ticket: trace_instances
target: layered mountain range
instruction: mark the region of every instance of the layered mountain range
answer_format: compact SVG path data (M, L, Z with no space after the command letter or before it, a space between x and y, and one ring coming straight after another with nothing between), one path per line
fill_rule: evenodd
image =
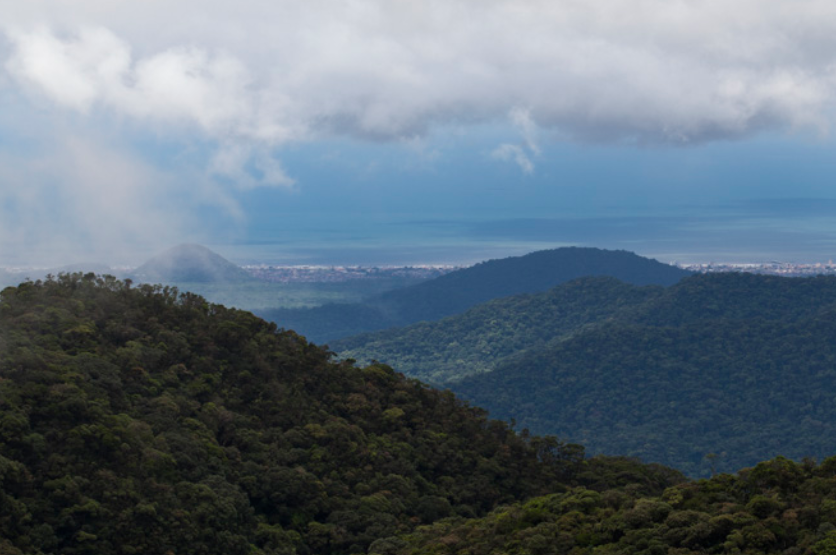
M515 421L517 426L583 443L593 452L625 454L670 465L694 475L707 475L714 469L733 470L779 454L795 458L826 456L834 451L836 411L836 277L788 278L729 273L691 276L670 287L637 287L609 278L583 278L542 293L499 299L441 321L359 336L333 343L342 357L387 362L410 375L448 387L490 411L493 417Z
M489 367L448 381L475 400L481 396L517 412L534 428L543 420L566 427L560 438L516 431L450 392L433 389L380 363L358 366L246 312L226 308L169 287L133 284L91 274L65 274L3 290L0 302L0 552L13 555L86 553L407 554L558 553L575 554L738 553L827 554L836 549L836 459L793 461L780 457L739 472L691 482L676 470L623 457L590 457L569 438L588 437L596 451L632 435L675 452L679 447L668 427L691 443L726 435L788 451L805 446L813 456L826 452L833 401L834 279L791 280L740 275L693 276L668 287L628 285L610 278L585 278L539 294L504 299L471 309L470 315L507 314L515 306L531 316L518 325L503 324L514 342L525 343L526 330L549 327L523 352L485 359ZM715 473L732 458L717 450L703 459ZM809 430L818 429L820 444L812 441Z
M543 292L556 285L584 276L610 276L635 285L657 284L670 285L687 276L690 272L624 251L610 251L593 248L567 247L534 252L524 256L487 261L419 284L387 292L361 303L347 304L330 304L314 308L265 310L258 313L288 329L293 329L315 342L330 342L360 333L407 325L422 321L432 321L460 313L475 305L495 299L517 294Z

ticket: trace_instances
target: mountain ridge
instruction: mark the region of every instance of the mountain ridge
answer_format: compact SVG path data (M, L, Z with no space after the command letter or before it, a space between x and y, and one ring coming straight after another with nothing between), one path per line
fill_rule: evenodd
M628 307L636 306L661 291L662 286L635 287L611 277L578 278L542 293L524 294L501 298L477 305L462 313L434 322L423 322L404 327L362 334L333 342L329 345L339 356L356 360L362 364L376 360L390 365L410 376L444 387L471 375L492 370L507 357L519 357L524 352L538 348L563 335L577 332L578 328L614 317Z
M340 356L365 362L382 361L414 377L450 388L496 416L537 433L554 434L585 445L594 453L623 454L676 467L693 476L707 475L712 466L729 471L781 454L795 459L832 455L829 438L836 411L825 402L836 395L836 333L831 320L836 318L836 277L787 278L739 273L693 275L669 287L654 286L638 287L609 278L582 278L541 293L508 297L478 305L465 312L445 319L346 338L331 345ZM711 452L719 455L712 463L704 457Z
M836 278L784 278L740 274L696 275L660 292L645 303L618 316L504 360L491 372L467 377L449 386L466 398L488 409L493 417L513 420L536 433L551 433L585 445L594 453L617 453L674 466L691 475L707 475L712 465L726 472L780 455L796 459L829 456L836 447L829 439L835 434L836 410L828 401L836 395ZM719 456L712 462L705 458L710 452Z
M675 470L618 459L585 458L583 448L550 438L517 435L504 423L487 419L483 410L469 406L448 391L435 390L379 364L361 368L332 360L329 352L248 313L209 303L199 296L162 285L138 285L92 274L65 274L0 291L0 551L9 555L151 553L261 555L329 553L343 555L365 552L370 543L452 515L481 516L501 504L582 484L603 489L627 480L649 495L684 479Z
M541 292L569 280L591 275L615 277L639 285L655 284L669 285L692 273L625 251L611 251L593 248L564 247L556 249L538 251L522 256L488 261L409 287L387 292L364 303L347 305L327 305L310 309L264 310L257 313L285 328L294 329L315 342L328 342L367 332L415 323L421 321L432 321L459 313L479 303L516 294Z

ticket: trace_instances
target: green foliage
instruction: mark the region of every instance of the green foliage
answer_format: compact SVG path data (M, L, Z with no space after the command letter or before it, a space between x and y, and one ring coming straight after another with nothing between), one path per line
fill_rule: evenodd
M513 420L537 433L554 434L585 445L593 453L623 454L672 466L694 476L707 476L716 471L728 472L781 454L798 461L805 457L823 458L833 453L831 439L836 433L836 279L830 277L794 279L743 274L694 275L667 289L656 289L643 301L595 324L575 328L575 333L559 335L548 343L501 360L493 371L450 384L457 393L490 410L494 417ZM583 310L583 300L575 301L573 310ZM524 317L516 312L508 316L510 321Z
M246 312L207 303L202 297L169 287L138 285L106 277L72 274L4 289L0 298L0 553L122 554L158 553L199 554L360 553L376 540L411 531L419 524L453 516L479 517L501 504L579 485L604 490L628 476L636 477L638 490L658 494L683 478L674 472L627 461L583 457L582 448L551 439L517 435L504 423L487 420L483 411L379 364L361 368L331 361L331 353Z
M507 553L512 554L660 554L748 553L757 554L836 554L836 536L829 507L836 501L836 480L830 462L817 466L776 459L735 475L721 475L709 480L678 485L667 490L662 498L643 496L628 486L599 493L581 487L499 508L482 518L449 518L402 536L380 540L371 545L370 553L381 555L453 554L457 555Z
M387 292L363 303L327 305L310 309L265 310L262 315L286 328L296 330L315 342L328 342L366 332L407 325L423 321L433 321L462 312L480 303L517 294L543 292L561 283L586 276L611 276L636 285L670 285L687 276L689 272L623 251L609 251L591 248L570 247L536 252L524 256L487 261L419 284Z
M611 278L580 278L542 293L513 296L484 303L458 315L435 322L424 322L406 327L360 335L331 343L331 347L342 357L366 363L376 360L389 364L408 375L428 382L447 386L466 377L489 371L526 353L542 348L550 342L576 334L586 326L612 318L659 295L663 289L659 286L635 287Z

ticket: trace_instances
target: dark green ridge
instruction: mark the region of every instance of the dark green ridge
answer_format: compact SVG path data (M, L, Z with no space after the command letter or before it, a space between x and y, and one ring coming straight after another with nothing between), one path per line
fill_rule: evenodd
M129 284L109 277L73 274L4 289L0 297L0 552L8 554L267 554L362 553L376 540L404 533L446 517L480 518L501 505L581 486L602 490L625 486L653 496L683 479L677 471L620 458L584 458L582 446L514 432L504 423L487 419L484 411L377 364L362 368L332 360L331 353L250 314L207 303L203 298L168 287Z

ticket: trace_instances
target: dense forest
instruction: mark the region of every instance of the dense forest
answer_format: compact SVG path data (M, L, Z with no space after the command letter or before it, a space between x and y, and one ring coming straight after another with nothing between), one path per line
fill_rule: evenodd
M330 346L342 357L368 363L374 360L385 362L408 375L439 386L447 386L468 376L491 371L499 365L545 346L556 339L566 338L591 324L610 319L659 295L663 291L661 286L636 287L612 278L580 278L540 294L527 294L503 298L481 304L463 313L434 322L423 322L405 327L364 334L332 342Z
M582 487L602 492L615 487L653 496L684 479L677 471L624 458L585 458L583 447L553 438L514 433L507 424L486 418L485 412L377 363L363 368L331 360L333 354L248 313L207 303L203 298L168 287L132 284L107 277L72 274L4 289L0 300L0 554L129 554L148 553L213 554L363 553L374 541L403 534L445 518L479 519L501 505Z
M479 305L464 313L440 321L354 337L334 344L340 355L362 361L379 360L411 375L452 389L497 416L538 433L554 434L585 445L593 453L622 454L669 465L695 476L708 476L712 466L728 472L779 455L795 458L824 457L833 453L836 386L836 279L829 277L793 279L745 274L716 274L689 277L670 287L637 287L606 278L582 278L540 294L516 296Z
M670 487L661 496L645 497L628 487L599 492L580 488L498 508L486 517L471 519L453 518L443 520L401 537L384 539L373 544L370 553L380 555L489 555L493 554L652 555L755 554L806 555L834 555L836 547L836 458L829 458L820 465L807 461L800 464L779 458L733 475L723 474L714 478Z
M689 275L687 271L624 251L613 251L591 248L567 247L558 249L539 251L522 256L488 261L412 286L387 292L363 303L347 304L333 304L307 309L283 309L259 311L259 315L283 327L295 330L315 343L330 342L357 334L425 321L432 321L460 313L475 305L495 299L518 294L543 292L559 284L585 276L611 276L636 285L670 285Z

